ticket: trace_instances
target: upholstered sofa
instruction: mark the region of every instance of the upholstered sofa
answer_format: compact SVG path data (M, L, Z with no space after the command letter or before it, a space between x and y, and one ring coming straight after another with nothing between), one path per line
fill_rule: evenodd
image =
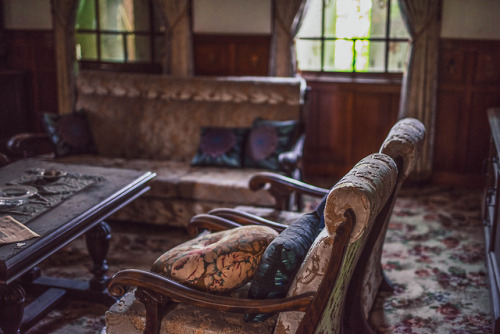
M251 191L248 187L248 179L258 171L273 169L286 174L300 175L300 161L304 139L303 134L303 110L307 83L301 78L239 77L176 77L160 75L83 71L77 77L77 96L76 109L79 116L83 115L90 135L92 150L80 142L82 137L80 128L65 136L58 132L57 122L67 115L47 117L44 121L50 120L53 124L47 126L48 134L20 134L9 141L9 149L19 155L28 152L30 144L49 138L54 142L65 140L81 146L79 150L68 149L68 145L55 146L56 154L42 155L40 159L51 159L59 162L116 167L154 171L158 176L152 181L152 190L115 215L113 219L177 226L185 226L191 217L216 207L241 205L272 206L275 200L265 191ZM273 126L286 126L291 120L293 131L289 131L285 142L279 128L273 139L275 152L257 151L273 157L270 165L262 165L249 158L247 152L249 139L258 122ZM216 159L211 154L228 148L217 146L202 152L201 133L208 128L241 131L233 134L230 151L233 156ZM240 160L240 164L233 165L235 153ZM197 155L196 167L191 165Z

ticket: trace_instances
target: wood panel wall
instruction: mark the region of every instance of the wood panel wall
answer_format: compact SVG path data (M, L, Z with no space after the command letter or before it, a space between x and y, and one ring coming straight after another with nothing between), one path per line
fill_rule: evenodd
M339 80L331 79L327 81L305 75L308 84L311 88L307 109L306 132L307 136L304 157L304 168L306 176L322 175L340 177L350 170L354 164L370 153L378 152L379 148L392 125L397 119L400 89L400 80L385 81L363 80Z
M270 52L270 35L232 35L194 34L193 38L194 60L195 75L218 75L241 76L264 76L268 75Z
M29 128L30 130L41 131L42 129L40 121L41 114L45 112L57 112L57 91L56 64L54 44L54 35L52 31L29 30L5 30L5 42L7 46L7 55L1 65L3 68L19 70L27 73L27 91L22 93L28 101L29 109L28 113L31 117L32 123Z
M489 129L486 112L487 108L500 106L500 41L478 41L445 39L441 41L439 64L439 85L437 106L435 158L434 165L434 180L438 182L477 185L481 185L483 181L481 176L485 160L488 154L489 140Z

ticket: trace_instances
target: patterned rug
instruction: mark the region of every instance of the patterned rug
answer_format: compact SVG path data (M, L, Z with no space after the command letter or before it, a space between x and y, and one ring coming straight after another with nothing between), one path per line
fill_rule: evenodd
M408 187L403 189L396 203L384 247L383 267L395 288L393 293L380 293L369 320L378 333L484 333L491 332L490 306L485 261L483 230L480 215L480 192L433 186L420 188ZM113 236L108 259L111 274L121 269L130 268L148 269L154 260L165 251L188 238L182 230L153 227L142 227L112 224ZM102 305L75 301L60 305L27 333L32 334L61 333L105 333L104 311L108 308ZM87 257L83 240L78 239L40 265L44 274L72 278L89 278L88 269L91 264Z

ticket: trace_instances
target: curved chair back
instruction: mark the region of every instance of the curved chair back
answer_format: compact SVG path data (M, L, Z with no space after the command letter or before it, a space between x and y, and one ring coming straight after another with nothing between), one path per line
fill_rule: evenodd
M279 314L274 333L338 333L341 329L344 304L347 293L347 287L362 251L374 221L379 213L384 207L392 194L397 180L397 168L395 162L385 154L376 153L363 159L332 188L327 198L324 214L326 227L315 240L292 284L287 296L294 296L313 291L316 295L305 313L295 312L283 312Z
M396 198L403 183L411 173L420 155L425 137L425 127L419 120L412 118L406 118L397 122L391 129L380 149L380 153L388 154L396 163L398 168L398 178L394 191L386 205L378 216L364 250L363 254L354 274L353 280L349 288L349 301L347 307L345 327L352 333L374 333L367 321L370 312L380 288L392 289L391 284L385 276L381 267L381 259L383 246Z

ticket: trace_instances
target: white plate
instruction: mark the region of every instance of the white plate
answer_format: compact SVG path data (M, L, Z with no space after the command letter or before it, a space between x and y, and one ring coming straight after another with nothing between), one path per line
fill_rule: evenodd
M37 189L34 187L22 185L14 185L10 186L0 186L0 205L7 206L14 206L22 204L30 197L37 193Z

